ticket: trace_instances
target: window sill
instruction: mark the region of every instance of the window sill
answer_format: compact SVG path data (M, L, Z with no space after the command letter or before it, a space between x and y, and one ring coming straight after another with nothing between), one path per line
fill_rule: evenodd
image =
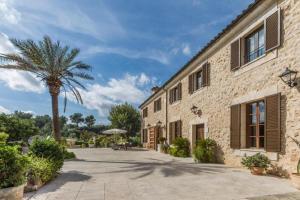
M194 92L190 94L191 97L202 91L207 89L207 86L204 86L200 88L194 91Z
M245 157L255 155L256 153L260 153L267 156L271 161L278 161L278 153L276 152L267 152L263 149L258 149L251 148L247 149L235 149L234 151L234 155L238 156L239 157Z
M234 76L238 76L257 67L261 66L265 63L266 63L276 58L277 58L277 51L275 48L275 50L268 52L252 61L245 64L240 67L234 71L233 70Z
M178 100L176 101L171 104L170 105L170 106L174 106L179 104L181 101L182 100Z

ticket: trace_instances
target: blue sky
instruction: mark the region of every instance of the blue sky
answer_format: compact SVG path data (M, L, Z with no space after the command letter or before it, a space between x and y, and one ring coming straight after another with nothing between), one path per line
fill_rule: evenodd
M155 85L160 85L179 69L209 41L254 0L222 0L217 1L205 0L93 0L86 1L79 0L0 0L0 53L10 52L15 50L7 38L29 39L39 40L46 34L57 40L72 47L77 47L81 49L79 59L93 66L94 82L84 82L88 89L82 92L84 105L78 105L71 99L68 105L67 112L63 113L61 108L61 114L68 115L74 112L80 112L85 115L94 114L100 123L107 123L107 112L111 106L126 101L137 106L150 94L150 88ZM44 114L50 114L51 108L51 102L47 90L33 75L23 72L0 70L0 112L11 112L15 110L20 110L33 113L37 115Z

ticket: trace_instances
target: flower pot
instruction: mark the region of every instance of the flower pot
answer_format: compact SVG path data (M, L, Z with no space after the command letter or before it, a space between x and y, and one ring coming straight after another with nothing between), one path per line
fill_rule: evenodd
M161 144L157 144L157 150L158 152L162 152L161 148L162 150L161 145Z
M264 171L264 168L260 167L252 167L251 169L251 173L254 175L263 175Z
M15 187L11 187L2 189L0 189L0 199L11 200L22 200L23 198L24 188L25 184Z
M290 177L293 185L298 189L300 189L300 174L296 173L292 173Z

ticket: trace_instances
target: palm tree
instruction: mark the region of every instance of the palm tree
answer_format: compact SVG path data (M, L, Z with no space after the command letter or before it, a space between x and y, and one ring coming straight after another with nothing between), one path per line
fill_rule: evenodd
M80 50L76 48L71 50L68 46L62 46L59 41L53 43L50 37L44 36L43 41L35 42L32 40L23 40L11 39L12 44L18 49L18 53L0 54L0 60L4 62L0 62L0 68L9 69L21 70L30 72L36 75L48 87L52 100L52 121L54 138L59 142L61 137L59 122L58 97L62 89L64 93L64 112L67 104L67 91L74 95L78 103L83 103L81 96L78 89L79 88L86 89L78 79L91 80L94 78L85 71L91 70L92 67L80 61L74 61Z

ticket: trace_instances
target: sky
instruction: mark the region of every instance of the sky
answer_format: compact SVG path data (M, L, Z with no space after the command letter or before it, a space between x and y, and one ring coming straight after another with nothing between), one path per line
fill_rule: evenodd
M96 80L83 82L87 89L81 92L84 101L83 105L77 104L72 97L68 104L67 111L63 114L63 96L60 97L60 114L67 116L75 112L79 112L85 115L93 114L97 118L97 122L103 124L108 123L107 116L111 106L127 102L136 107L144 101L151 93L150 89L154 86L161 85L172 75L177 71L254 0L220 0L216 1L204 0L78 0L0 0L0 53L7 53L16 51L15 47L10 43L9 38L41 40L45 34L54 40L58 40L64 44L74 48L80 48L81 52L77 59L82 61L92 66L92 74ZM35 115L51 114L51 100L46 87L31 73L0 69L0 112L9 113L18 110L31 113Z

